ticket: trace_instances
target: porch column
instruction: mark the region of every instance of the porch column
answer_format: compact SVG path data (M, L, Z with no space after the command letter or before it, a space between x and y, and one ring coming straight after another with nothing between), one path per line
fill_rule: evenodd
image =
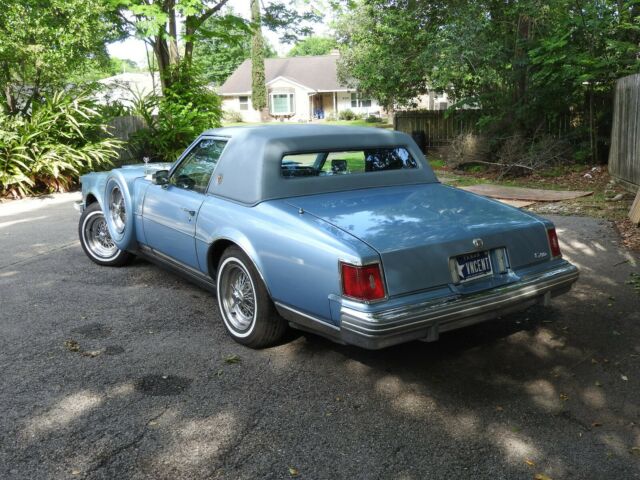
M333 94L333 104L334 116L336 117L336 121L338 119L337 102L337 92L334 91Z

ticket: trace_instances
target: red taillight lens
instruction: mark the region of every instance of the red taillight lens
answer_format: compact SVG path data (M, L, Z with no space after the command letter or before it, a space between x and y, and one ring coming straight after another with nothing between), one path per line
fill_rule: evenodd
M342 290L344 295L359 300L369 301L381 299L385 297L385 293L379 264L375 264L364 266L357 266L341 263L342 283Z
M549 243L552 257L561 257L561 252L559 243L557 235L555 228L547 229Z

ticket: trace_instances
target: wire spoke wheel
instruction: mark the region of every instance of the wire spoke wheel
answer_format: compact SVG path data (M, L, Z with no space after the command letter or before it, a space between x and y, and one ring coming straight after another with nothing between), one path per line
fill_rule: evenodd
M114 187L111 191L109 201L109 211L113 224L115 227L117 232L120 233L124 231L126 224L126 213L124 196L120 188Z
M119 250L111 238L104 216L100 215L93 215L84 223L84 238L89 249L97 256L104 259L108 259L113 257L117 254Z
M237 342L252 348L261 348L273 345L283 337L288 325L284 319L279 316L259 272L252 261L241 249L234 245L226 248L220 259L217 269L216 282L216 291L218 311L225 328L230 336Z
M221 273L222 276L220 280L221 290L221 301L225 317L234 329L239 332L247 331L251 326L255 319L256 313L256 296L253 284L248 273L240 263L229 262Z

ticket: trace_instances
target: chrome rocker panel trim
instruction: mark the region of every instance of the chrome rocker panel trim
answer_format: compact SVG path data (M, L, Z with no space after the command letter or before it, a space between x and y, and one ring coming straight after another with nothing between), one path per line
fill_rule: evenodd
M534 304L549 304L550 297L567 292L579 277L578 268L568 263L564 264L539 274L521 278L519 282L462 298L455 297L449 301L434 301L377 311L362 311L343 305L340 310L340 328L281 304L276 304L279 312L293 327L317 333L343 344L351 344L370 349L379 349L413 340L435 341L439 338L439 333L465 327L509 313L522 310Z

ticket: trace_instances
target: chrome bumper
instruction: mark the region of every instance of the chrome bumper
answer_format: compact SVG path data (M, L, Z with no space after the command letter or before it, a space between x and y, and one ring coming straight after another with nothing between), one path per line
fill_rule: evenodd
M370 349L378 349L413 340L433 341L438 339L440 333L460 328L491 319L501 315L521 310L535 304L548 304L551 297L567 292L579 277L578 269L567 262L550 270L523 277L518 282L465 297L454 297L393 308L374 311L359 310L343 304L340 309L340 327L329 325L293 309L277 304L278 310L294 327L319 333L341 343L347 343Z

